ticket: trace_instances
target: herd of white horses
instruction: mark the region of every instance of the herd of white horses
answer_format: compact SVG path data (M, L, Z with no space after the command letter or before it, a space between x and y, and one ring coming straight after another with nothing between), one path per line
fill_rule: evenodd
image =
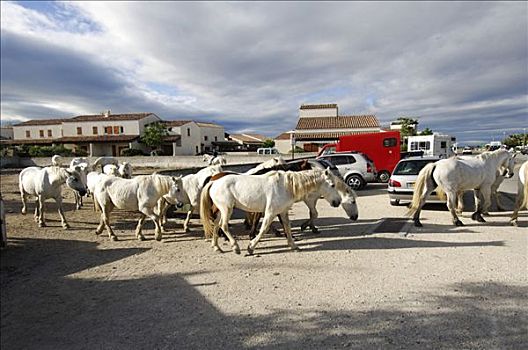
M36 197L35 220L41 228L46 226L43 205L46 199L52 198L56 201L63 228L69 228L62 207L62 188L64 184L75 192L76 210L82 207L82 197L87 194L92 196L95 210L101 213L96 233L100 234L106 229L111 240L118 240L110 224L110 213L115 209L139 212L140 216L135 232L137 238L143 241L142 226L147 217L153 221L155 228L155 240L162 240L167 210L172 205L189 208L183 224L184 231L189 231L189 222L193 213L199 212L205 237L211 239L213 250L222 251L217 241L221 229L229 241L234 252L240 253L240 248L229 224L234 208L240 209L248 213L246 219L254 229L262 216L262 223L257 234L252 236L247 249L248 254L252 254L262 235L268 231L273 220L278 217L291 250L298 250L291 233L288 211L295 202L304 201L309 209L310 219L302 225L302 230L308 226L317 233L314 221L317 217L316 202L322 197L333 207L342 207L350 219L357 220L358 210L355 192L346 185L342 178L314 162L303 161L294 163L287 163L280 157L269 160L244 173L227 172L221 168L226 162L224 157L203 157L209 165L195 173L184 176L170 176L158 174L132 176L132 165L120 162L115 157L100 157L92 164L85 158L74 158L68 167L64 166L60 156L53 156L51 166L25 168L19 175L19 187L23 205L21 214L26 214L28 197ZM458 226L463 225L457 214L457 202L464 191L473 190L475 194L476 210L471 219L484 222L483 214L487 213L493 188L505 177L511 177L514 171L515 154L504 150L497 150L469 158L456 156L429 164L419 173L415 186L415 191L408 215L413 215L415 226L421 226L420 213L427 197L436 189L439 195L446 194L448 208L453 217L453 223ZM517 226L518 210L528 203L528 160L520 168L517 199L510 223Z

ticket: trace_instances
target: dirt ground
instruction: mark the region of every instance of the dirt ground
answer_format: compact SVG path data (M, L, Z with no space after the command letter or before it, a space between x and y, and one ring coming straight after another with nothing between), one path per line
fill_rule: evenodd
M1 348L6 349L320 349L345 348L370 349L522 349L528 345L528 259L528 214L522 211L517 228L507 226L509 213L493 213L486 223L475 223L464 213L465 227L452 227L449 213L441 206L429 206L422 214L424 227L418 230L408 225L392 227L390 218L402 218L407 208L390 206L383 185L373 185L358 194L360 220L353 222L344 218L344 212L320 201L319 235L299 233L297 227L308 214L305 204L296 204L290 213L301 251L296 253L290 251L284 238L266 236L251 257L244 256L248 241L241 224L235 220L232 230L239 234L242 255L235 255L225 243L225 253L215 253L203 239L199 220L193 220L192 233L182 234L180 221L173 221L162 242L153 241L153 224L146 225L147 241L139 242L133 236L136 214L117 213L110 217L120 240L112 243L105 234L94 235L99 216L91 210L91 199L87 199L82 210L74 212L72 192L64 190L66 216L72 228L63 231L53 202L46 202L48 227L39 229L33 219L31 202L28 215L22 216L15 172L2 171L1 190L7 208L8 248L1 251ZM399 231L409 232L406 238Z

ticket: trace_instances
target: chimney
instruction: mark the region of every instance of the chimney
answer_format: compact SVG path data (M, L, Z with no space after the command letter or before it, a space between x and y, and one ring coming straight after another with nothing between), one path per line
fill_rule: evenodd
M110 110L105 110L107 111L103 112L104 117L107 118L110 116L111 112Z

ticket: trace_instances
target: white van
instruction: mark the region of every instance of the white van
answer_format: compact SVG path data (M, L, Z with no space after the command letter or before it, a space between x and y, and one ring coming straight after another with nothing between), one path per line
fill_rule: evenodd
M260 155L270 155L279 154L278 150L275 148L258 148L257 150L257 154Z

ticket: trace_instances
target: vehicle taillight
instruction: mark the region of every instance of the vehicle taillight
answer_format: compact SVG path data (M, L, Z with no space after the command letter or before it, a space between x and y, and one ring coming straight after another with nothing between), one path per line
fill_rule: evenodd
M391 179L389 179L389 186L394 187L401 187L401 183L395 180Z
M372 172L372 167L370 163L367 163L367 172L370 173Z

